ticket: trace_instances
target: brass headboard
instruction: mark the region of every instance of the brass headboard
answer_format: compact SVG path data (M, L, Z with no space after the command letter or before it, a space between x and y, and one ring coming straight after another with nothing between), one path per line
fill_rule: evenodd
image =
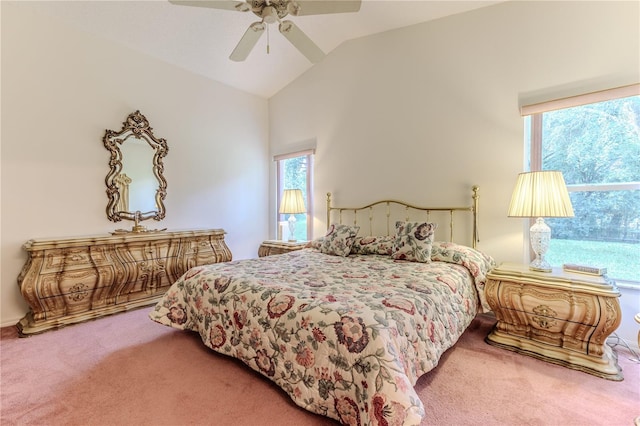
M337 223L343 223L343 216L353 217L353 225L359 225L357 216L367 214L369 236L381 235L382 229L374 224L374 210L377 214L380 209L384 209L386 229L386 235L391 235L392 231L395 232L395 220L418 220L433 221L430 214L435 213L448 218L449 226L449 241L453 241L454 235L454 212L466 212L472 214L471 234L471 244L474 249L479 241L478 226L479 186L472 186L472 202L470 206L454 207L425 207L415 206L402 201L390 200L383 200L359 207L332 207L331 202L331 192L327 193L327 226L337 221L332 222L331 217L332 213L338 213ZM425 217L415 217L415 215L426 215ZM392 216L399 219L392 220ZM440 230L442 228L438 219ZM360 232L363 232L363 225Z

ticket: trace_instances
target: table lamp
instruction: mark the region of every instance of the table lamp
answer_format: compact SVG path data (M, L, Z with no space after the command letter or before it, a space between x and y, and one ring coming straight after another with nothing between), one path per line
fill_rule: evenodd
M288 219L289 229L289 242L295 242L295 229L296 221L295 214L306 213L302 191L299 189L284 189L279 211L280 214L290 214Z
M573 217L574 213L562 172L558 171L533 171L519 174L512 196L508 212L508 217L536 217L536 222L530 227L530 240L531 246L536 255L535 259L530 263L529 268L534 271L551 272L552 268L545 259L545 255L548 250L551 237L551 231L549 227L544 221L543 217Z

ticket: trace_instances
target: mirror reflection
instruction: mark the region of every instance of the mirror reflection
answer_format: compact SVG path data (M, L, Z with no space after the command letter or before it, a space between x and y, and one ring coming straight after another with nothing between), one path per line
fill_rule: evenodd
M162 220L165 215L165 208L163 202L166 195L166 181L163 175L164 166L162 159L167 154L168 148L165 140L154 136L148 121L140 112L136 111L128 116L120 131L107 130L103 141L105 146L111 153L109 173L106 178L107 192L109 199L107 207L107 215L109 219L115 222L123 220L134 220L134 226L131 232L142 232L147 230L138 223L147 219Z
M123 167L118 177L124 184L126 181L127 189L126 194L121 191L121 205L126 206L119 211L139 211L143 212L152 211L157 211L158 207L155 201L155 194L157 190L158 183L153 173L153 157L155 152L149 143L145 140L128 137L121 145Z

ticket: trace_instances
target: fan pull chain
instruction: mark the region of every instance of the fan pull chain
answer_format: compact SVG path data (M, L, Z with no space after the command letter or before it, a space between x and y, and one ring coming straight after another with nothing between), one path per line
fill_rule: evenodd
M268 55L270 52L270 46L269 29L270 25L267 25L267 42L266 51Z

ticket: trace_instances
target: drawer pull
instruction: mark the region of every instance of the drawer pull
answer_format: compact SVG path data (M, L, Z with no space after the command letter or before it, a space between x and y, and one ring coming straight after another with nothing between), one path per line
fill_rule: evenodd
M68 295L69 299L73 300L73 301L77 302L83 299L87 296L89 295L88 287L83 283L78 283L76 284L70 288L71 293Z
M538 326L542 328L547 329L556 325L557 321L553 318L557 316L557 313L547 305L540 305L532 309L536 315L531 318Z

